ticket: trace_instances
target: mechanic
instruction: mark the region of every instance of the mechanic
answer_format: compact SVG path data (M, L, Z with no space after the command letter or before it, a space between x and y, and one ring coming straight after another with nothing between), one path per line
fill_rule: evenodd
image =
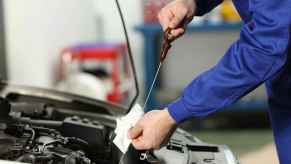
M235 102L242 97L263 83L265 83L270 107L269 112L274 133L275 141L279 158L281 164L291 164L291 62L290 30L291 16L291 0L233 0L236 7L244 23L238 40L232 44L220 61L216 65L193 80L184 90L182 96L172 103L164 110L155 110L147 113L139 121L136 126L129 130L128 136L132 141L134 148L142 150L157 149L166 143L177 125L182 122L193 117L204 117ZM184 34L186 29L177 25L185 19L191 19L195 16L200 16L210 11L222 2L222 0L174 0L164 7L159 14L159 19L164 31L168 28L172 29L171 36L177 38Z

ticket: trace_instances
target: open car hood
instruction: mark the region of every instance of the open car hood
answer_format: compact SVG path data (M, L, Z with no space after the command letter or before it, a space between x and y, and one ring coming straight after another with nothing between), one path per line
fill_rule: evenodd
M46 89L34 87L15 85L8 82L5 82L1 81L0 84L0 97L6 98L12 101L20 99L34 98L40 101L45 100L45 101L49 100L53 103L51 104L59 103L57 104L68 103L73 104L76 106L76 110L80 110L84 112L88 112L104 114L117 116L118 115L123 115L126 111L127 113L127 107L118 104L114 104L109 102L101 101L94 99L73 94L65 92L58 91L51 89Z

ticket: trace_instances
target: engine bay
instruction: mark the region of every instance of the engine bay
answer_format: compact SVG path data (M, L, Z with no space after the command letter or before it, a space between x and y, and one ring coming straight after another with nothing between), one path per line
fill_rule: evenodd
M209 144L201 141L192 135L183 130L178 128L171 137L169 143L159 150L147 151L138 151L131 146L125 155L112 143L115 136L114 130L116 126L116 118L123 115L124 108L116 105L99 101L93 100L75 95L49 90L37 88L3 84L3 88L0 93L0 160L11 161L21 163L44 164L145 164L175 164L179 163L184 164L237 164L237 160L229 148L224 145Z
M114 136L112 127L106 126L98 121L97 119L82 117L75 115L69 116L56 110L51 106L47 104L41 103L10 102L4 98L0 100L1 105L0 148L0 159L14 161L29 163L40 163L57 164L61 163L72 164L86 164L97 163L104 164L117 163L114 159L119 160L119 151L114 146L111 141Z

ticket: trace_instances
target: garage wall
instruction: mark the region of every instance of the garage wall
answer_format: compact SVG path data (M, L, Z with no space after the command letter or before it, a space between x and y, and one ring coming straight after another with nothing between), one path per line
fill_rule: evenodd
M119 0L120 5L123 12L125 21L126 21L127 28L129 35L134 58L137 69L139 81L142 86L143 83L143 37L133 29L135 26L143 23L143 15L142 6L143 0ZM102 19L103 31L103 35L100 37L107 41L118 42L124 42L125 40L121 23L114 0L97 0L93 2L95 2L96 12L100 15Z
M41 86L46 86L51 85L52 81L54 67L60 50L65 46L80 42L104 41L113 42L125 42L120 20L114 1L115 0L63 0L4 0L5 11L7 46L7 56L9 80L16 83ZM122 0L120 2L126 21L138 70L140 73L139 77L142 81L142 42L142 36L134 31L134 26L142 22L141 1L131 0Z
M6 26L7 54L8 72L9 80L15 83L21 84L41 86L49 86L52 82L53 72L59 52L63 47L82 41L92 41L96 40L97 30L95 16L95 9L92 0L21 0L4 0Z
M183 88L193 80L197 76L201 73L207 70L217 63L218 61L224 54L228 48L238 37L240 31L236 31L214 32L199 32L186 35L181 38L174 43L166 62L163 68L165 84L165 88L179 89Z

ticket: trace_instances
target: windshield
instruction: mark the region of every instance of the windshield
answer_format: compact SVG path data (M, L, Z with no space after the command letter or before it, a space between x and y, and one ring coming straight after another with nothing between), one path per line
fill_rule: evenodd
M3 1L4 12L2 18L5 31L5 54L7 69L7 81L17 84L47 88L80 95L108 102L129 106L131 101L136 94L133 71L129 56L129 51L124 32L120 16L114 0L109 0L105 1L101 0L52 0L48 1L30 0L21 1L17 0L7 0ZM127 27L132 35L134 22L139 17L130 14L130 9L126 8L124 4L121 4L125 19L129 18Z

